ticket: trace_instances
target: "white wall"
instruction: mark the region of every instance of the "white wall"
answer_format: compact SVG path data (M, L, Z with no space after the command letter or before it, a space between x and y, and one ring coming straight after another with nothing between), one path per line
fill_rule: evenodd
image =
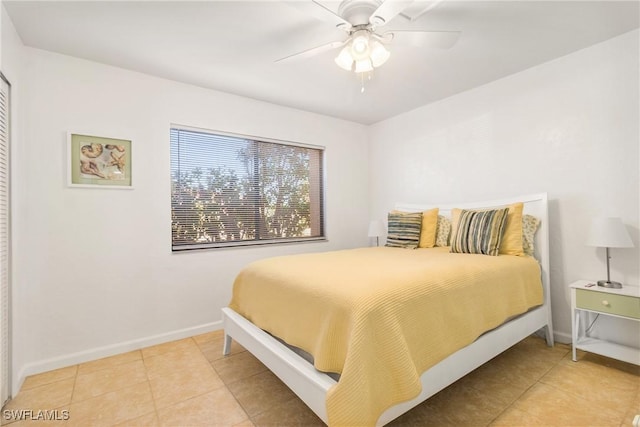
M21 288L16 315L20 328L14 332L18 339L14 362L19 376L220 327L220 309L230 301L232 281L241 268L252 260L275 255L340 249L367 245L368 207L368 183L366 126L178 83L62 55L26 48L25 124L21 129L23 149L15 160L21 169L22 191L17 196L23 208L16 231L21 243L15 254L16 262L15 288ZM254 248L226 249L173 254L171 250L169 126L173 123L202 128L326 146L326 202L328 242ZM66 187L66 131L72 131L133 139L133 190L82 189Z
M591 217L599 215L620 216L628 228L637 248L612 250L612 279L637 284L639 273L639 82L639 34L637 30L600 44L379 123L370 128L370 184L372 217L383 218L395 202L454 202L464 200L489 200L521 194L548 192L550 201L552 307L556 332L563 341L569 340L571 328L568 284L580 278L595 279L606 277L604 250L585 246L584 241ZM640 334L632 327L636 339Z

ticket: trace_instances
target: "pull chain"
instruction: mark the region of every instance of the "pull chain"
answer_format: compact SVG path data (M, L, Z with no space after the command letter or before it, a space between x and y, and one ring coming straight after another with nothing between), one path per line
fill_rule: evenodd
M365 89L365 83L364 85L365 77L365 72L361 72L360 74L359 72L361 83L361 88L360 92L363 93L364 93ZM371 80L372 78L372 73L373 72L370 71L366 72L367 78L367 80Z

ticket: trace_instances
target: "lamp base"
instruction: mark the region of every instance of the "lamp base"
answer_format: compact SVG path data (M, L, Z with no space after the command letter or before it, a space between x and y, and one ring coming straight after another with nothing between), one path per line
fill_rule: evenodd
M622 288L622 284L619 282L603 280L599 280L597 283L597 285L602 287L609 288L615 288L617 289Z

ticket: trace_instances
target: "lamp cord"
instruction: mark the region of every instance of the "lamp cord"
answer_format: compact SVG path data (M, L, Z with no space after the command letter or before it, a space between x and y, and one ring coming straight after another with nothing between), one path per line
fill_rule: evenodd
M591 323L587 329L585 331L585 335L589 332L594 325L596 321L600 315L600 313L598 313L595 318Z

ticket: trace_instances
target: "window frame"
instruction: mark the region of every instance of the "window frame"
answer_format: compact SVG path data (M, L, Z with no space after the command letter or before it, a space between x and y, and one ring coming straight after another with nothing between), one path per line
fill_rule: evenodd
M301 148L313 149L319 151L320 164L319 183L320 188L319 213L321 236L286 238L260 239L224 242L198 243L178 245L174 245L172 228L174 220L170 220L171 244L172 253L181 253L193 251L225 249L226 248L255 247L278 245L287 245L297 243L308 244L328 241L327 236L326 205L326 150L325 146L271 138L189 126L171 123L169 130L170 162L170 198L173 197L174 170L173 165L171 134L174 130L180 131L204 133L216 136L243 139L259 143L268 143Z

